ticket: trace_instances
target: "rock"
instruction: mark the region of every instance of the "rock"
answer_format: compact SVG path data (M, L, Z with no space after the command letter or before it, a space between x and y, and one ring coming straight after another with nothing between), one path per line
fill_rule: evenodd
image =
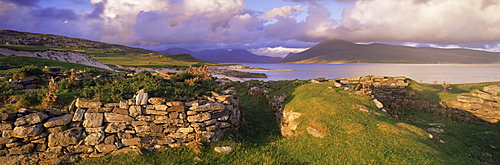
M307 132L313 136L316 137L320 138L324 138L325 135L316 129L310 126L306 128Z
M429 132L433 132L440 133L444 132L444 129L436 128L428 128L427 131Z
M485 101L483 99L474 97L471 97L460 95L456 97L458 101L466 103L477 103L481 104Z
M208 113L202 113L192 116L188 116L187 118L188 122L202 122L208 120L212 119L211 118L211 114L207 112Z
M85 137L84 141L85 145L89 145L92 146L96 145L100 143L104 140L104 133L98 132L96 133L91 133Z
M47 128L47 130L51 133L61 132L68 126L59 126L55 127Z
M3 144L11 143L15 141L15 139L6 138L4 137L0 137L0 145L5 145Z
M69 124L72 120L73 118L73 114L67 114L59 117L55 117L50 119L46 122L45 121L44 126L48 128L52 127L61 126Z
M12 124L8 123L0 123L0 131L10 130L14 129L13 128Z
M139 137L135 137L135 138L126 139L122 139L121 142L124 144L122 145L129 146L139 146L141 143L140 144L141 140Z
M107 122L130 122L134 121L134 119L128 115L119 114L113 113L104 113L104 117Z
M167 102L166 105L172 107L173 106L177 106L184 105L184 103L179 101L175 101L173 102Z
M157 110L144 110L144 114L149 115L168 115L168 112L167 111Z
M28 124L32 125L37 124L43 122L46 118L50 117L48 115L42 112L36 112L38 113L34 113L18 118L17 119L14 123L15 126L25 125Z
M164 111L168 109L168 106L163 104L155 104L154 107L155 110L160 110Z
M14 155L24 154L31 153L33 149L35 146L34 144L30 143L27 144L20 147L16 147L9 149L8 148L9 154Z
M232 89L228 89L221 91L222 94L229 95L234 95L238 92L236 90Z
M142 107L140 106L130 106L129 109L129 115L133 117L136 117L142 114Z
M219 128L227 128L231 126L232 125L227 122L220 122L220 124Z
M63 114L64 113L60 110L51 108L47 108L49 109L45 110L45 113L52 116L59 116Z
M95 128L86 127L85 130L86 132L91 133L104 132L104 128L106 127L93 127Z
M122 100L119 102L119 106L118 107L122 109L129 109L129 106L127 102L128 101Z
M16 119L16 115L13 113L0 113L0 121L12 121Z
M430 126L439 127L437 128L444 127L445 127L445 125L441 123L429 123Z
M114 113L120 114L129 115L129 110L127 109L123 109L118 107L114 107L112 111Z
M76 107L79 108L92 108L97 109L101 107L102 104L103 103L97 100L89 100L81 98L77 98L76 103Z
M188 134L193 132L194 130L195 129L189 127L187 128L179 128L177 131L181 133Z
M104 144L115 144L117 136L114 134L113 135L107 136L104 138Z
M148 122L144 121L132 121L131 124L133 127L140 126L148 125Z
M15 127L11 133L11 136L14 137L19 138L23 138L32 137L37 135L41 133L44 129L44 128L42 124L36 124L38 125L28 126L21 126Z
M48 146L50 147L63 146L65 147L76 144L82 139L82 128L72 128L62 132L54 133L50 134L48 140Z
M103 121L104 117L102 113L85 113L85 118L83 122L83 126L86 127L98 127L102 126Z
M156 97L151 97L153 98L149 98L148 101L149 103L155 105L159 104L163 104L165 101L165 99Z
M144 89L141 89L141 90L137 92L135 104L138 105L147 105L148 99L148 93L145 92Z
M167 109L168 112L184 112L185 110L185 106L181 104L182 105L175 105Z
M207 103L207 104L199 106L191 107L190 106L189 110L196 111L211 111L224 110L225 108L224 104L218 103Z
M155 117L154 116L150 116L142 115L143 116L139 116L135 117L138 119L136 120L143 121L154 121L155 119Z
M173 138L169 137L157 137L156 140L156 144L158 144L162 145L175 143L175 140Z
M92 146L86 145L76 145L74 146L70 146L66 147L66 148L68 152L68 153L72 154L81 153L90 153L94 152L94 148Z
M108 133L117 133L122 131L125 130L126 126L126 123L120 122L114 122L112 123L108 123L105 129L105 132Z
M73 117L72 121L83 121L84 115L86 110L81 108L77 108L79 109L76 109L74 114Z
M380 109L384 107L384 106L381 102L376 99L373 99L372 101L376 106L376 107Z
M154 125L150 125L149 130L150 132L155 133L162 133L163 131L163 125L158 125L152 124Z
M112 144L98 144L100 145L96 145L95 147L98 151L104 153L108 153L116 150L119 148L116 145Z
M233 149L232 147L228 146L224 146L222 147L215 147L214 150L219 153L228 153L232 151Z
M500 93L500 87L496 85L491 85L489 86L483 87L483 91L489 93L493 95L499 95Z

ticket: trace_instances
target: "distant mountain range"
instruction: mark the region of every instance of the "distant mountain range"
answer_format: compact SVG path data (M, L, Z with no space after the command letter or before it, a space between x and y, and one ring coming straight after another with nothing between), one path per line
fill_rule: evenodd
M466 49L445 49L426 47L412 47L383 44L377 44L379 43L365 45L357 44L341 40L326 40L304 51L291 56L288 56L279 62L300 63L382 63L452 63L475 64L485 64L500 63L500 53Z
M262 56L256 55L246 50L238 49L231 50L219 49L211 50L207 49L200 51L196 52L181 48L170 48L160 52L171 54L189 54L197 59L209 62L218 63L273 63L281 61L283 58L276 57Z

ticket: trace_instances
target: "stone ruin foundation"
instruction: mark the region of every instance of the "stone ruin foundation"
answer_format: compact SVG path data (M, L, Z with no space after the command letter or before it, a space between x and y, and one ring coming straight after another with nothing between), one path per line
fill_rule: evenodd
M204 142L217 141L223 136L225 131L235 128L239 125L241 113L240 108L240 102L233 87L219 93L211 92L212 96L205 96L199 100L188 102L173 101L169 102L161 98L149 97L145 91L141 90L133 99L125 100L115 103L104 103L94 100L76 99L68 110L49 109L44 112L34 112L0 113L0 160L1 164L59 164L73 162L82 158L102 157L108 154L118 154L132 151L139 152L141 148L153 151L160 151L172 147L187 145L192 142Z

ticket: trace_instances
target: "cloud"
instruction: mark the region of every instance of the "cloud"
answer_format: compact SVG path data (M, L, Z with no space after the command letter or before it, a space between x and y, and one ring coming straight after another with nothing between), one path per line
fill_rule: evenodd
M496 29L500 26L500 1L494 0L373 0L335 0L339 2L353 3L352 7L347 7L343 11L341 20L334 20L327 6L321 5L328 0L288 0L298 2L308 2L297 6L281 6L268 11L256 11L245 8L244 0L140 0L90 0L94 10L86 12L76 12L72 9L64 8L44 8L38 5L39 1L26 1L0 0L0 28L43 33L49 33L95 40L105 42L161 49L170 46L190 46L198 48L215 48L265 50L263 54L277 53L285 48L306 48L326 39L341 39L357 42L384 42L417 44L428 43L444 47L451 45L481 49L499 49L500 31ZM305 19L297 20L296 16L306 14ZM84 2L79 0L73 2Z
M357 41L413 41L437 43L457 43L491 41L497 41L500 37L500 31L497 30L500 23L500 16L497 11L500 11L500 2L488 0L481 1L477 0L465 0L461 1L449 0L402 0L398 1L376 0L359 1L351 8L346 8L343 13L343 19L337 32L346 39Z
M303 10L301 6L299 5L297 6L293 6L295 7L289 6L285 6L277 8L275 8L269 11L265 12L264 17L265 19L269 19L279 17L288 17L292 15L295 15L293 14Z
M9 3L12 3L22 6L34 7L38 6L39 0L1 0Z

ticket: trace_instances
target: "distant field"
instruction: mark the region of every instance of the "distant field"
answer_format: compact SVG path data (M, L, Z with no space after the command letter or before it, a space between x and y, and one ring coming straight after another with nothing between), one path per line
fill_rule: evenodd
M59 61L51 60L46 59L29 57L19 56L8 56L10 57L4 56L0 56L0 66L23 67L22 66L30 65L34 65L39 67L50 66L60 66L67 69L77 69L94 68L100 70L105 70L103 69L94 67L80 64L63 62Z
M0 45L0 47L5 47L14 49L19 50L31 51L36 50L45 50L49 49L53 50L70 51L86 52L90 56L100 62L107 65L118 65L140 67L161 67L184 66L191 66L214 65L218 65L216 64L207 62L196 59L189 55L176 55L168 56L151 53L143 54L145 53L126 53L112 48L108 49L75 49L53 48L37 46L17 45Z

